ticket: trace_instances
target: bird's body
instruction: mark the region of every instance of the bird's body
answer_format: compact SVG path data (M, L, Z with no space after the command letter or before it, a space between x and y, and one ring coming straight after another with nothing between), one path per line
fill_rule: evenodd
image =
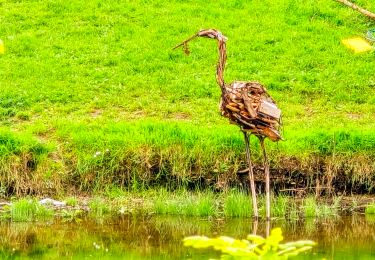
M256 135L259 138L263 152L266 177L267 216L268 220L270 217L270 207L269 203L270 199L269 193L269 168L263 140L267 137L273 141L278 141L282 139L279 131L281 124L281 112L275 102L267 92L266 88L256 81L235 81L230 84L226 84L224 80L224 72L226 60L226 44L227 38L220 32L214 29L202 30L175 47L183 46L186 54L189 54L187 42L197 37L204 37L218 40L219 60L217 66L217 71L216 76L217 82L221 90L221 98L219 107L223 116L228 118L230 122L239 126L244 133L246 148L247 159L249 166L249 176L251 187L253 200L254 216L258 218L258 213L256 204L256 193L253 174L253 170L250 155L250 149L248 133Z
M222 115L228 118L232 122L240 126L242 131L248 131L257 136L263 136L268 137L273 141L277 141L281 139L279 131L281 113L273 100L267 93L266 89L259 82L246 82L236 81L231 84L226 86L225 92L222 96L220 104L220 108Z

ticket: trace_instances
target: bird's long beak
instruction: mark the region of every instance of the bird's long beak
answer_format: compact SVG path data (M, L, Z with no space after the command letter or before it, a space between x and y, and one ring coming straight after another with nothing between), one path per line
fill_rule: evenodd
M188 42L199 36L198 34L195 34L185 40L181 43L177 45L173 48L173 50L178 48L182 46L186 46L187 42Z

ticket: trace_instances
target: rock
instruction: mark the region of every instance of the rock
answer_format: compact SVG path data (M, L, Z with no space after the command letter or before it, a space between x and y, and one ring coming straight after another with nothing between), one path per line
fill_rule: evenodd
M51 199L52 198L46 198L41 200L38 202L42 205L52 205L58 207L62 207L66 206L66 203L64 202L59 201Z

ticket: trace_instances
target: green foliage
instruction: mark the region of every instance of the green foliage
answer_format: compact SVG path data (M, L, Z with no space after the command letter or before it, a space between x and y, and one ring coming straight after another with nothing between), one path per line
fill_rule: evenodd
M304 212L304 216L307 217L315 217L317 214L317 207L316 199L312 197L307 197L309 198L304 199L303 206Z
M253 211L251 197L245 193L234 190L224 195L223 202L223 208L224 216L231 217L251 217L253 213Z
M69 198L65 199L65 202L67 206L69 206L74 207L78 205L78 199L75 197L67 197Z
M99 218L103 217L109 213L110 213L110 204L107 203L105 199L98 197L94 197L96 198L91 199L88 204L90 212L90 214L95 216L95 217Z
M74 209L70 210L66 209L64 209L57 215L60 216L63 220L65 222L79 222L83 220L81 219L84 214L84 212L80 209ZM99 217L101 217L100 215Z
M304 216L308 218L311 217L328 217L337 216L340 203L340 199L335 199L334 203L330 205L325 203L318 203L315 197L308 197L303 200L303 208Z
M367 205L365 209L365 213L368 214L375 214L375 203L370 203L372 204Z
M53 210L42 205L35 199L30 199L24 198L13 202L8 206L6 206L5 211L2 216L8 218L12 221L17 222L23 222L34 221L40 219L50 218L54 216Z
M0 127L0 159L6 158L11 155L32 154L37 157L38 156L47 154L52 148L51 146L45 145L35 140L31 135L26 133L20 134L16 134L8 129Z
M216 200L214 196L211 192L203 192L193 193L182 190L173 194L172 195L164 192L159 193L155 200L153 202L153 209L155 213L162 214L176 215L195 216L213 216L217 215Z
M216 238L210 238L203 236L196 236L186 237L184 240L184 246L188 246L199 249L212 247L216 250L222 253L221 259L276 259L287 259L292 256L295 256L303 252L310 250L316 243L309 240L302 240L294 242L290 242L283 244L279 243L283 240L282 232L280 228L276 228L271 231L271 235L266 238L256 235L248 235L246 239L239 240L229 237L223 236Z
M230 191L221 193L215 193L209 190L201 191L189 191L182 189L173 192L162 188L161 189L147 190L140 192L126 192L119 189L110 191L109 196L98 195L89 199L88 203L81 201L76 197L69 197L64 200L67 207L56 209L41 205L34 199L25 199L15 200L10 206L5 206L3 211L0 214L0 218L12 219L15 221L33 221L38 218L51 216L53 215L61 217L65 220L72 221L79 219L88 208L90 217L100 219L107 216L130 214L132 215L145 214L172 215L202 217L238 218L250 218L252 214L251 198L248 194L234 189ZM339 199L335 199L335 201L332 205L316 201L313 197L305 199L299 209L296 203L292 198L283 196L276 196L272 198L271 209L271 216L279 219L290 220L295 220L301 217L310 218L334 217L338 215L342 204ZM264 216L265 212L264 204L264 198L260 196L257 201L260 206L260 217ZM370 215L372 204L370 204L367 211ZM353 212L359 209L353 208Z
M276 197L271 201L271 211L273 216L278 217L284 217L287 215L289 207L288 209L289 203L289 198L281 195Z
M196 216L215 216L217 213L216 206L216 202L215 198L212 193L208 192L209 193L199 193L197 198L192 197L191 201L189 203L189 208L188 206L186 211L186 215L190 215L189 212L191 212L191 215Z

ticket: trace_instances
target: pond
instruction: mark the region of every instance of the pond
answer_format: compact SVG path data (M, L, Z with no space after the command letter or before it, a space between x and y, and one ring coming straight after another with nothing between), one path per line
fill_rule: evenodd
M0 222L0 255L1 259L99 259L201 259L218 258L218 254L209 250L203 251L182 247L182 238L191 235L200 235L215 236L219 234L231 236L237 238L245 238L247 234L252 233L254 226L252 219L193 218L170 216L130 216L126 215L114 218L98 219L87 218L80 221L66 222L60 219L56 219L46 222L20 223ZM340 217L332 219L309 219L294 221L276 220L271 222L272 227L281 227L284 233L285 241L304 239L310 239L318 242L318 246L310 253L298 257L298 259L375 259L375 217L360 215ZM257 226L257 234L265 236L266 223L260 221Z

